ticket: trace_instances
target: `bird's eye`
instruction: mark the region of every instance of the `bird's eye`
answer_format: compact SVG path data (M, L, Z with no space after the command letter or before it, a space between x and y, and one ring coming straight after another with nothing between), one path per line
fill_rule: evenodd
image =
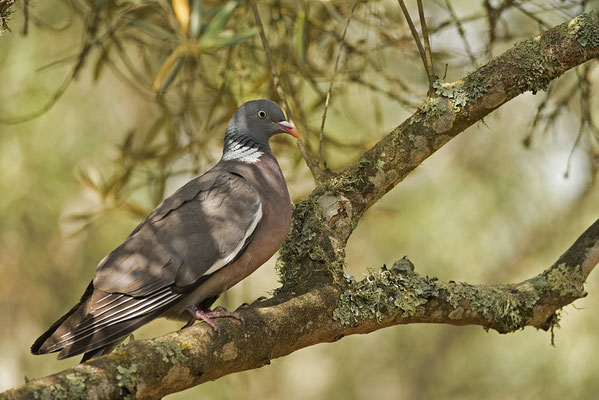
M259 110L257 114L260 119L265 119L267 115L266 111L262 110Z

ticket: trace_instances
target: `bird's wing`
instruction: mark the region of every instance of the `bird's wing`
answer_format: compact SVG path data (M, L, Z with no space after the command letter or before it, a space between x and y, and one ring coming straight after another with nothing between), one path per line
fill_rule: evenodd
M89 351L108 345L162 314L174 305L190 290L194 288L213 273L228 265L242 254L262 217L262 205L257 191L247 183L243 177L232 173L215 171L206 174L188 183L168 198L137 227L122 245L109 254L99 265L91 285L93 292L87 291L79 306L75 307L38 339L32 348L35 355L62 350L58 358L63 358Z
M259 194L243 177L229 172L215 171L203 175L188 183L168 198L142 222L126 240L103 260L98 267L93 281L94 287L110 293L120 293L133 296L145 296L167 286L172 286L177 290L194 284L204 276L210 275L236 259L244 249L262 217L262 206Z

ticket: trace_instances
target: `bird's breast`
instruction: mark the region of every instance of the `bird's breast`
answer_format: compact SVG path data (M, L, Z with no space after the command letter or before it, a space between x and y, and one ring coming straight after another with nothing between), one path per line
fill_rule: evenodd
M279 167L273 156L274 164L271 162L254 164L241 171L234 171L241 175L256 188L261 198L263 216L256 228L253 237L244 252L236 261L216 272L189 295L184 298L167 316L183 319L188 319L188 315L185 311L186 306L195 305L210 297L220 294L244 279L272 257L279 249L287 236L290 226L292 209L286 183Z

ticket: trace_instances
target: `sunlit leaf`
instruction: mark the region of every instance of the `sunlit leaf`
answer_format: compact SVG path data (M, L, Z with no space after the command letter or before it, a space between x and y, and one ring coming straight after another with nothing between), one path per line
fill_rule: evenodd
M175 78L179 71L182 66L184 58L183 57L184 51L182 47L178 47L175 51L172 52L170 56L166 59L156 77L153 84L153 90L157 92L161 95L168 88Z
M192 6L190 16L189 35L191 39L196 39L199 37L201 30L201 23L202 9L201 0L192 0Z
M175 16L179 23L183 32L187 34L189 28L190 20L190 9L189 0L172 0L172 5Z
M213 38L204 38L203 36L200 45L203 50L218 48L222 48L235 45L254 36L258 33L258 28L254 27L247 30L234 36L228 37L224 35L219 37Z
M78 178L82 185L95 192L100 193L101 192L99 180L99 176L98 171L88 168L86 169L79 169L77 175Z

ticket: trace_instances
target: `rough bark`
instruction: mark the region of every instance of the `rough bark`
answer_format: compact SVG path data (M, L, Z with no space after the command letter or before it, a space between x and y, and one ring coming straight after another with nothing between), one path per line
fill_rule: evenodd
M456 83L436 85L436 97L428 97L418 111L342 172L323 176L314 192L296 207L291 233L281 252L280 270L283 286L273 298L240 308L245 324L230 320L220 321L221 330L216 334L202 324L155 339L131 342L113 353L0 394L0 399L57 398L158 398L231 373L263 366L271 359L317 343L335 341L346 335L369 332L393 325L412 323L476 324L505 333L531 326L547 329L555 322L557 310L586 294L583 287L585 279L599 261L599 219L555 263L541 274L520 283L496 285L472 285L419 276L407 259L398 260L391 268L373 272L361 282L347 280L343 275L345 244L363 213L429 156L458 134L522 92L541 90L566 71L599 55L599 11L593 10L516 46Z

